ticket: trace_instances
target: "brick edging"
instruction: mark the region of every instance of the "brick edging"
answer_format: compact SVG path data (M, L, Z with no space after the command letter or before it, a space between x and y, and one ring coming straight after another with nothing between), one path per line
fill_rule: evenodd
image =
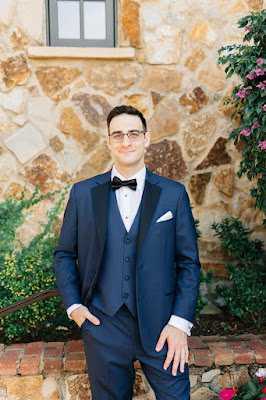
M23 344L24 343L8 345L0 344L0 376L31 375L71 372L83 373L87 371L82 340L76 340L67 342L44 342L42 341ZM189 338L189 366L202 367L221 366L237 364L248 365L255 364L262 364L266 363L266 335L245 334L238 336L195 336ZM135 364L135 368L140 368L140 364L137 360Z

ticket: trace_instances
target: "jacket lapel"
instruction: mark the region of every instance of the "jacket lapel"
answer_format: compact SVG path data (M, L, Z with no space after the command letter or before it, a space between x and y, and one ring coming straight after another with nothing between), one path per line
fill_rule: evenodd
M138 239L137 245L136 256L136 260L140 250L152 219L158 203L161 191L160 187L155 184L159 181L156 176L147 170L146 175L145 185L143 195L141 211L140 220Z
M99 186L92 188L92 195L95 218L100 248L100 260L104 250L106 235L107 226L108 210L109 201L110 181L110 171L105 174L100 176L97 182Z

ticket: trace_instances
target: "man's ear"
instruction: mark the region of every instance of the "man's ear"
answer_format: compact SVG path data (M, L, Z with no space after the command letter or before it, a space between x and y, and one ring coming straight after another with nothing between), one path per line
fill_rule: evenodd
M149 133L148 130L145 134L144 138L145 140L144 147L148 147L150 143L151 137L150 131Z

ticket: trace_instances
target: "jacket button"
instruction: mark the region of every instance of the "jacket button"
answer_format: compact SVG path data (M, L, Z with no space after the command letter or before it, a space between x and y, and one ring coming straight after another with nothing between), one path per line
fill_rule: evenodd
M129 280L129 276L126 275L124 278L125 280Z
M128 298L128 293L124 293L123 296L124 298Z
M128 262L130 261L130 257L126 257L125 259L127 263Z
M126 243L129 244L131 242L130 239L126 239Z

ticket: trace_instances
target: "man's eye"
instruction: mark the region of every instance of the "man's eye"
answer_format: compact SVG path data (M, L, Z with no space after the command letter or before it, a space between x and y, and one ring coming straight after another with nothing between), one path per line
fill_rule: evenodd
M122 134L113 134L112 137L114 139L121 139L122 138Z
M136 131L132 131L131 133L130 131L130 136L134 138L135 137L139 137L140 136L140 132Z

